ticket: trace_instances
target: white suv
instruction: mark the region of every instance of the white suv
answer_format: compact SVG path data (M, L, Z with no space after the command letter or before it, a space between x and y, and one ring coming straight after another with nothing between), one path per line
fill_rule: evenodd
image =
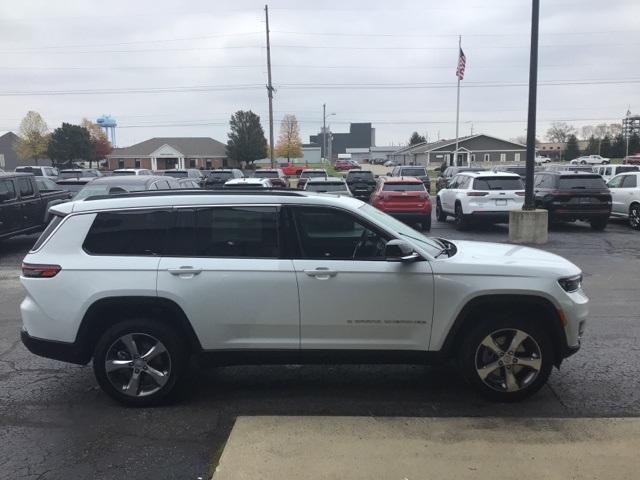
M630 172L617 175L610 180L607 184L610 190L612 199L612 204L611 215L617 217L628 218L629 225L636 230L640 230L640 172Z
M508 222L510 210L521 209L524 202L524 187L521 177L516 174L505 172L482 172L462 172L453 177L447 187L438 192L436 200L436 216L438 221L444 222L450 214L455 218L456 227L461 230L466 228L473 222L504 223Z
M55 218L25 258L21 280L27 294L20 308L23 321L22 341L34 354L79 364L93 363L94 374L104 391L121 402L136 405L155 404L178 389L191 356L206 357L219 365L285 363L419 363L457 359L464 377L482 393L502 401L523 399L543 387L553 367L579 348L588 310L588 299L582 289L580 268L558 256L528 247L429 238L367 204L352 198L300 192L148 192L62 204L51 208Z

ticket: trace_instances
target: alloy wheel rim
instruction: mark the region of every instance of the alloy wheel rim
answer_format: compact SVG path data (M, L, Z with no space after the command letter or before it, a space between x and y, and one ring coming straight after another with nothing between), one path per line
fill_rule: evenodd
M159 391L168 381L171 371L171 356L162 342L151 335L143 333L128 333L118 338L108 349L104 364L107 377L114 388L121 393L133 397L142 397L151 395Z
M476 350L475 359L475 365L476 371L483 383L492 389L501 392L511 393L523 390L533 383L540 373L542 366L542 357L540 347L533 337L520 329L502 329L493 332L485 337Z

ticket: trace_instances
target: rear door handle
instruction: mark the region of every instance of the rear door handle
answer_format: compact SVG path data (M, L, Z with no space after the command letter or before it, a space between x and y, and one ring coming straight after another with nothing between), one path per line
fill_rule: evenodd
M304 270L304 273L309 276L317 278L327 278L336 276L338 273L337 271L322 267L314 269L310 269Z
M171 274L177 276L182 275L188 275L192 276L200 274L202 271L202 269L189 266L181 266L183 267L175 268L170 268L166 270Z

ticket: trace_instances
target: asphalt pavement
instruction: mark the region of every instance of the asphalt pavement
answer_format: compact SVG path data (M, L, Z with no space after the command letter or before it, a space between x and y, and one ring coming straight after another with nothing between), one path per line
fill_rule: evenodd
M0 479L55 479L82 478L105 479L193 479L209 476L237 416L264 415L276 416L439 417L640 417L640 232L632 231L623 221L613 221L605 232L594 232L585 224L576 223L555 228L543 249L562 255L580 266L585 274L585 288L592 301L590 319L581 351L564 363L560 371L554 371L548 385L527 402L507 405L490 403L479 397L460 380L452 366L296 366L230 367L207 370L192 368L190 386L181 400L172 405L148 409L125 408L106 397L97 386L90 367L74 366L33 356L20 344L18 307L23 295L18 279L20 261L36 237L19 237L0 243ZM507 226L494 226L460 234L451 225L433 222L432 235L449 238L507 242Z

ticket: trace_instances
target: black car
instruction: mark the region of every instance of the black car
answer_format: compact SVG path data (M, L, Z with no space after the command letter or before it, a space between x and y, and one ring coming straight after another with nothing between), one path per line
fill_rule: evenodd
M548 210L549 222L584 220L588 222L594 230L605 230L611 212L612 204L611 194L600 174L562 171L555 172L546 171L537 173L534 177L534 191L536 207Z
M430 192L430 179L427 172L426 168L422 166L413 166L401 165L393 168L389 176L396 177L413 177L417 178L421 180L425 186L427 192Z
M514 173L520 176L525 183L526 179L526 166L522 165L500 165L493 168L493 172L503 172Z
M218 170L212 170L207 177L204 182L203 187L206 189L214 189L212 190L222 189L225 183L229 180L239 178L244 178L244 174L238 169L220 169Z
M370 197L376 186L376 180L374 175L371 171L363 170L350 170L347 174L345 180L352 195L357 198L368 200Z
M484 171L488 169L479 167L447 167L440 175L436 180L436 193L442 189L447 188L448 184L454 176L461 172L478 171Z

